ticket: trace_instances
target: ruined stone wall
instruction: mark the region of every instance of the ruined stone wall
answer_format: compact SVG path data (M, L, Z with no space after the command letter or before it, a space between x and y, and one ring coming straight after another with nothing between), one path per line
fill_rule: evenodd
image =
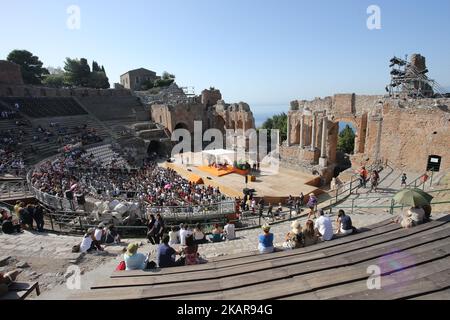
M215 118L215 123L220 126L215 128L222 129L222 122L225 128L226 129L255 129L255 120L253 115L248 104L243 102L231 104L225 104L224 100L219 100L217 104L213 107L213 111L211 115Z
M4 84L5 85L23 85L23 81L20 66L14 63L8 61L2 60L0 60L0 85Z
M396 104L391 101L384 105L382 119L382 129L380 151L382 157L391 161L399 167L403 167L409 171L420 172L425 171L429 155L438 155L442 157L441 171L450 171L450 112L448 108L450 104L449 100L445 106L441 108L431 105L430 107L418 108L405 108L405 103ZM433 100L429 99L431 104Z
M151 119L155 122L160 124L167 128L170 132L174 131L176 127L181 128L179 127L185 128L192 133L194 132L194 121L202 121L203 127L204 130L208 128L207 123L205 120L204 105L198 103L188 104L182 103L174 106L163 104L155 104L151 106Z
M214 106L208 106L202 103L195 102L189 103L183 103L174 105L162 104L152 104L150 108L151 110L151 117L153 121L162 125L167 128L171 133L177 126L186 127L192 134L194 130L194 121L202 121L202 127L203 131L212 128L220 129L224 134L226 129L255 129L255 120L248 104L242 102L235 104L227 104L222 100L218 100Z
M96 96L115 96L119 97L124 96L131 96L131 91L126 89L97 89L85 88L63 89L52 88L40 86L24 85L9 85L0 83L0 97L14 96L17 97L69 97L73 96L77 97Z
M222 96L220 90L216 89L212 90L210 89L206 89L202 91L201 96L201 103L206 106L206 105L211 106L215 105L219 102L218 101L222 99Z
M302 114L304 118L304 145L308 147L311 137L311 113L326 110L329 121L327 143L327 150L328 164L332 166L336 159L336 150L338 134L338 121L352 123L356 130L355 146L352 164L357 167L362 163L369 162L378 158L388 159L395 165L399 167L408 167L408 170L421 172L425 170L428 156L434 154L443 157L442 167L447 171L450 167L450 128L450 113L449 109L450 99L423 99L411 100L389 99L379 96L347 94L341 94L321 99L317 98L311 101L297 100L291 102L291 109L288 114L289 128L289 146L298 145L300 138L300 121ZM302 155L300 151L288 151L282 155L286 160L302 162L311 160L307 155ZM319 136L316 136L316 146L320 148ZM321 130L319 123L316 129L316 134Z
M165 127L170 131L172 132L173 131L171 114L169 111L169 107L166 105L153 104L150 109L151 115L151 120L156 123L160 124Z

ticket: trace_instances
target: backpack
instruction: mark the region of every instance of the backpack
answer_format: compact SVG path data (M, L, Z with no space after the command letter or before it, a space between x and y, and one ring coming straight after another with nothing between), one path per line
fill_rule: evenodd
M126 266L125 261L121 261L118 266L117 266L115 270L118 271L122 271L126 270Z

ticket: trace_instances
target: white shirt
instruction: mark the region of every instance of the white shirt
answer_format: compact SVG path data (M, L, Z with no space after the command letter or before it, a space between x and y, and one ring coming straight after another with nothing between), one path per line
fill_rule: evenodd
M95 231L94 235L97 241L101 241L103 233L103 229L97 229L99 228L95 229Z
M186 244L186 237L191 234L192 234L192 232L188 230L182 229L179 231L180 243L183 246L187 245Z
M205 236L204 236L203 232L197 230L197 231L193 233L194 235L194 240L200 240L204 239Z
M234 224L227 224L226 226L225 224L224 230L226 234L227 239L231 240L235 239L235 228Z
M410 208L408 211L408 215L410 216L413 221L418 222L423 222L425 214L425 211L421 208Z
M332 223L329 217L321 216L315 221L315 228L319 231L322 236L322 240L328 241L332 239L333 235L333 230Z
M83 238L82 242L80 246L80 252L87 252L87 250L89 250L91 246L93 241L90 235L88 236Z
M169 234L169 244L177 244L178 242L178 232L170 231Z

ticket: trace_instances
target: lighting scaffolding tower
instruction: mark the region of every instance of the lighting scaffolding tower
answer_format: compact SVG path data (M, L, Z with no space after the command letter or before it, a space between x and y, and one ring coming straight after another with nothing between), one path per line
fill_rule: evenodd
M403 59L394 56L390 61L391 74L391 80L390 85L386 86L386 90L389 94L390 97L400 97L421 98L440 97L444 97L445 91L435 80L427 78L426 74L430 71L426 68L423 70L418 70L416 66L407 61L407 56Z

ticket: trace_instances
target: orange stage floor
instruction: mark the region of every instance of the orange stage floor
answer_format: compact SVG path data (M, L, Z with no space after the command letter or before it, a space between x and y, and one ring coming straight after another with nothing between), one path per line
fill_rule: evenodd
M227 166L227 168L225 169L219 169L214 167L204 166L198 166L197 168L202 171L217 177L221 177L235 172L235 169L231 166Z

